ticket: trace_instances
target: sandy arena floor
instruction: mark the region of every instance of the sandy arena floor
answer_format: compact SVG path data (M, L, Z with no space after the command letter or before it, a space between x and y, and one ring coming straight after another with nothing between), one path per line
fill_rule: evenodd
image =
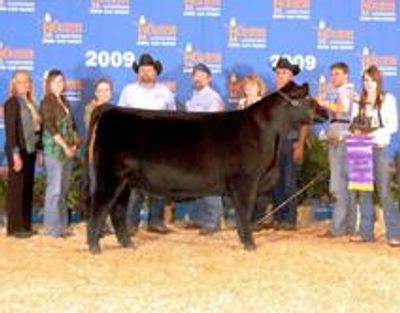
M254 252L246 252L240 247L235 231L225 231L211 237L200 237L196 231L178 230L166 236L160 236L141 231L135 236L136 250L120 249L114 236L109 236L102 242L103 254L95 256L90 255L85 244L85 225L76 226L77 235L66 239L53 239L39 235L27 240L7 238L4 234L0 235L0 312L188 312L358 312L400 312L400 249L389 248L380 238L377 243L369 244L349 243L347 238L335 239L321 239L315 235L327 227L321 224L294 233L265 231L256 234L258 249Z

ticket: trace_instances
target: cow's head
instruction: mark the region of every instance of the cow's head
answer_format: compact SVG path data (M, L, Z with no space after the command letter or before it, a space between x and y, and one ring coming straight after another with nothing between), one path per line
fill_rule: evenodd
M293 82L291 82L280 90L277 91L277 94L286 102L286 106L290 109L288 109L290 121L295 124L299 123L303 123L320 122L324 121L328 118L328 114L326 110L319 106L317 101L309 95L309 85L306 83L298 85Z

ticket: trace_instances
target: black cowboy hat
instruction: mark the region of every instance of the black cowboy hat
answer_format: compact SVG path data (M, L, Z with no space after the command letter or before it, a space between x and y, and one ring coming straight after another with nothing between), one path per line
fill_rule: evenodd
M153 66L158 75L160 75L162 71L163 67L160 61L155 61L151 55L147 53L145 53L141 55L138 62L134 61L132 64L132 68L135 73L138 73L140 67L143 66Z
M300 68L298 65L294 64L293 64L286 58L282 57L281 56L273 69L273 71L277 71L275 70L279 68L283 69L287 69L290 70L293 74L295 76L300 73Z

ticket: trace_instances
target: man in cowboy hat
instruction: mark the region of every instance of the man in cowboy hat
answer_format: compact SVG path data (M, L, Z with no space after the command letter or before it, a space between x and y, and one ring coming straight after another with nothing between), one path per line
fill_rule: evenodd
M279 158L279 168L280 178L278 184L272 189L272 198L274 207L281 204L295 192L297 187L296 180L296 165L302 164L304 153L304 146L306 138L309 132L309 126L303 125L298 129L294 129L290 131L287 137L282 140ZM274 229L294 230L296 228L297 214L297 203L293 199L274 214ZM281 57L274 68L276 88L278 90L282 88L291 81L300 73L300 69L298 65L292 63L286 58ZM265 210L268 199L266 195L260 195L257 200L256 205L252 217L252 222L256 231L260 229L264 226L256 223L261 220L265 214Z
M137 76L137 81L126 86L122 91L119 101L118 106L155 110L176 110L176 105L174 96L170 90L163 84L157 83L157 77L162 73L162 65L159 60L155 61L150 54L145 54L140 55L139 62L134 61L132 67Z
M176 110L176 105L173 93L163 84L157 82L157 76L161 74L162 70L162 65L159 60L155 61L150 54L145 53L141 55L138 62L133 62L132 66L133 70L137 75L137 81L126 86L122 91L119 101L118 106L124 107L153 110ZM149 196L149 204L148 231L163 233L170 232L164 222L164 209L165 201L162 199L156 199ZM132 191L129 203L128 214L128 223L131 233L136 232L140 219L140 209L143 203L143 196Z
M225 110L223 101L217 92L211 88L211 71L208 66L202 63L197 63L192 70L192 81L194 89L191 99L186 104L186 110L192 112L217 112ZM210 235L218 231L220 228L219 222L222 211L222 200L221 196L208 196L197 200L193 203L196 207L194 211L188 213L191 220L185 226L189 228L193 227L200 228L200 235Z

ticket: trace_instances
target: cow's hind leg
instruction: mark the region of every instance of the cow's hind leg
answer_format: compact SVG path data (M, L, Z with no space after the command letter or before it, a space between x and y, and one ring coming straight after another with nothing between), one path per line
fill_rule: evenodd
M121 193L119 197L116 202L116 204L111 210L111 220L116 233L117 238L120 244L124 247L134 247L129 235L126 222L127 216L127 209L129 200L130 192L130 188L125 188Z
M235 178L230 182L230 186L232 198L235 209L236 218L237 222L237 229L240 240L246 250L253 250L256 248L250 226L250 218L251 214L254 204L256 196L256 184L251 181L251 180L243 178Z
M105 223L108 214L114 206L122 191L126 188L126 184L122 184L116 187L107 186L102 186L96 190L91 198L90 209L90 214L88 222L87 231L87 242L91 253L95 254L100 252L100 247L99 242L101 235L101 230Z

